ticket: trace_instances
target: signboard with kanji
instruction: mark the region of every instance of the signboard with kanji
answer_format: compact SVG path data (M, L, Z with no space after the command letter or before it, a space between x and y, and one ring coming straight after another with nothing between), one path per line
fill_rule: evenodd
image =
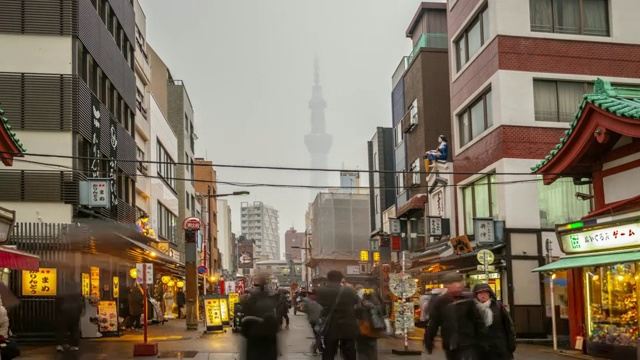
M374 251L373 254L373 261L377 263L381 262L380 261L380 252L378 251Z
M54 268L41 268L37 271L22 271L22 296L57 296L57 270Z
M93 296L100 297L100 269L97 267L90 267L90 295Z
M226 296L224 296L220 298L220 302L221 316L223 325L229 325L229 304L228 300Z
M389 224L390 234L401 234L401 224L400 219L394 218L389 218Z
M442 218L440 217L429 217L428 220L429 220L428 224L429 228L428 230L429 232L429 236L441 236L443 235L442 230Z
M119 278L118 276L114 276L113 279L113 296L114 298L118 298L119 296L119 292L120 288L119 283Z
M473 251L472 247L468 238L466 234L461 236L455 237L450 239L450 243L453 249L454 254L459 255L471 252Z
M369 251L367 250L361 250L360 253L360 261L364 262L368 262L369 260Z
M493 244L495 241L494 226L494 222L492 218L474 218L474 232L476 243L477 245L486 244Z
M414 311L414 306L413 302L408 302L404 303L400 302L394 302L394 324L396 334L401 334L406 328L406 331L410 331L414 330L415 326Z
M204 296L205 308L205 323L206 331L218 331L223 329L221 309L220 299L216 295Z
M90 294L91 287L90 280L90 275L87 273L82 273L82 280L81 278L82 284L81 282L82 290L82 295L86 297L91 295Z
M146 272L146 285L154 285L153 264L149 263L136 263L136 274L137 272L136 282L141 285L143 284L145 279L144 275Z
M110 180L98 179L100 180L92 179L88 179L90 191L89 203L88 206L93 207L109 207L110 203Z
M380 271L381 277L382 300L386 303L392 303L392 295L389 287L391 274L391 266L388 264L383 264Z
M592 230L588 230L575 233L565 234L561 234L560 239L560 244L563 252L569 254L594 252L618 249L635 246L640 242L640 223L633 223L629 224L619 225Z
M235 311L234 313L235 308L235 304L239 302L239 294L234 292L228 294L229 304L229 312L231 317L234 317L235 315Z

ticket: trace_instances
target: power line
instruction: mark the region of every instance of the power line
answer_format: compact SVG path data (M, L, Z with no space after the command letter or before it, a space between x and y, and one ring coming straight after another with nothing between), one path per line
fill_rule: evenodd
M410 187L386 186L387 187L373 186L321 186L315 185L293 184L254 183L250 182L225 181L217 180L204 180L187 178L167 177L144 174L136 174L139 176L151 179L158 179L166 181L172 180L179 181L188 181L219 184L238 187L266 187L279 188L302 189L361 189L366 190L370 189L391 190L396 190L401 189L405 190L418 189L427 189L431 186L422 185L418 185ZM35 161L16 158L14 161L24 162L44 166L60 168L81 174L85 174L83 172L65 165L55 164L51 164ZM541 177L534 179L518 180L495 182L489 183L492 185L503 185L518 184L542 181ZM474 186L473 184L447 184L446 187L465 187ZM17 170L7 170L10 171L44 171L39 169ZM567 179L562 181L573 181ZM48 171L56 171L54 170L45 170Z
M215 163L209 164L205 164L181 162L165 161L138 160L115 158L115 162L154 164L162 164L192 166L210 166L220 168L255 169L262 170L295 171L324 172L347 172L370 173L395 174L429 174L432 172L405 170L398 171L392 170L374 170L352 169L318 168L295 167L254 165L222 164ZM437 171L441 174L446 175L498 175L521 176L543 175L564 176L585 176L582 174L552 173L548 172L536 174L529 172L474 172L446 171ZM24 153L25 156L41 157L48 158L61 158L79 160L94 160L107 161L112 159L105 157L96 157L80 156L32 153ZM3 153L9 154L9 152L0 152Z

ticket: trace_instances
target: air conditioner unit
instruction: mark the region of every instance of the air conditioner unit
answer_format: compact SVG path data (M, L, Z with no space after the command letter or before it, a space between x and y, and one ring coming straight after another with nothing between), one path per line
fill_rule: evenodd
M410 124L414 126L418 123L418 114L416 111L416 113L412 115L410 120Z

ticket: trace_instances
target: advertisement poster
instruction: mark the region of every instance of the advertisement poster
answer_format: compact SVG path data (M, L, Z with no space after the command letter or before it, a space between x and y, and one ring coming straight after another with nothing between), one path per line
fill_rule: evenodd
M99 332L103 333L118 332L118 318L116 301L100 301L98 305Z
M205 298L205 312L206 330L211 331L222 330L222 322L221 313L220 300L216 298Z
M396 302L394 305L394 325L396 334L404 333L405 327L407 331L413 331L415 327L414 312L414 304L411 302L404 303Z
M253 249L254 243L245 241L238 243L238 267L241 269L249 269L253 268Z
M57 270L54 268L41 268L37 271L22 271L22 296L57 296Z

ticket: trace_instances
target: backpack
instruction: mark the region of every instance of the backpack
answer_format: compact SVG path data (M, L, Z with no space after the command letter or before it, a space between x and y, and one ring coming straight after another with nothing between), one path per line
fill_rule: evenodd
M278 296L271 295L262 291L253 295L248 299L244 314L242 321L242 327L245 337L253 338L270 337L275 336L279 328L279 324L277 312L277 308L279 304Z

